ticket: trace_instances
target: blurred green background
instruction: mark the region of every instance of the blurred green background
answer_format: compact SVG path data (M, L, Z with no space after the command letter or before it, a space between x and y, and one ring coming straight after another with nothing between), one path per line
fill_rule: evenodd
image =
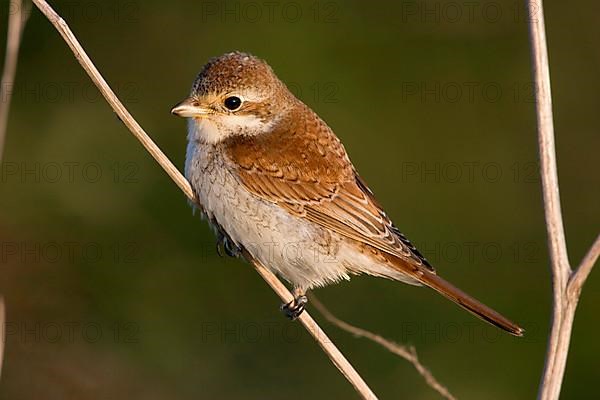
M177 166L184 167L186 123L168 114L171 106L186 96L196 74L208 58L233 50L245 50L267 60L293 91L327 121L345 144L352 160L395 222L447 279L524 325L528 334L520 340L494 330L430 291L366 276L317 291L319 297L338 317L402 343L415 345L424 364L460 399L527 399L535 397L543 362L550 309L550 283L540 185L537 173L537 144L526 17L521 2L336 2L138 1L51 1L68 23L118 96ZM0 291L7 304L7 343L0 393L2 399L173 399L357 398L354 392L302 328L278 313L279 300L246 262L218 257L208 225L192 214L184 196L116 118L52 26L34 9L25 31L13 96L0 184ZM598 233L600 97L599 4L589 0L575 3L547 2L546 9L562 205L571 262L577 264ZM315 312L318 320L381 398L439 399L407 362L364 340L357 339L328 324ZM584 289L577 316L562 398L587 399L600 378L597 305L600 301L600 281L594 272ZM7 0L0 8L3 33L9 9Z

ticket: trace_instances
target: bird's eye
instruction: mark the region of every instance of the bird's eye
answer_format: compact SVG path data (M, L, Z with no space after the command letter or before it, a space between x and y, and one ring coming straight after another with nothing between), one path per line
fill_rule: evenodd
M230 110L233 111L239 108L240 107L242 102L240 98L236 96L230 96L225 99L224 102L225 107Z

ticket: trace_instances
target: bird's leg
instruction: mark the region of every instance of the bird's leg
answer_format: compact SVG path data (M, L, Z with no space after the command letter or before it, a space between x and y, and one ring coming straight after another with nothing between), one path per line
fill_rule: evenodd
M224 245L225 235L219 230L217 234L216 249L216 251L219 256L219 257L223 257L223 249Z
M241 254L241 248L236 245L227 235L225 238L224 245L224 249L228 256L236 258Z
M216 247L217 253L220 257L224 257L223 250L228 256L236 258L240 256L241 250L231 239L227 234L219 230L217 234L217 240Z
M298 288L294 288L292 294L293 292L294 299L288 303L282 304L281 309L287 317L292 320L296 320L303 312L305 307L308 302L308 298L305 294L305 290Z

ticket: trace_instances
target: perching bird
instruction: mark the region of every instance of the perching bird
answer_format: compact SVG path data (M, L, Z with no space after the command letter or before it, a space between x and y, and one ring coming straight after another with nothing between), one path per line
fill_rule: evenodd
M209 222L215 229L221 243L229 254L236 255L241 248L293 285L294 300L282 307L290 318L296 319L307 304L306 290L335 283L352 275L366 274L395 280L410 284L428 286L477 316L517 336L524 334L522 328L439 277L432 266L401 232L393 224L351 162L341 142L321 118L288 90L266 62L246 53L234 52L209 60L194 81L190 96L172 109L173 114L188 118L189 123L185 173Z

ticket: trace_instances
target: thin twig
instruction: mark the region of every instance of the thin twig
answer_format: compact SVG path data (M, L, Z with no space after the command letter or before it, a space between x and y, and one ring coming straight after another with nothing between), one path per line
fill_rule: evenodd
M580 290L587 279L596 262L600 256L600 235L598 235L595 241L590 249L586 255L581 262L579 266L576 270L571 276L569 283L569 287L568 294L572 296L571 291L576 290Z
M11 0L9 7L9 17L8 22L6 51L0 89L0 162L2 159L3 155L11 101L17 67L18 57L22 33L30 14L31 7L31 3L24 4L21 0Z
M425 380L428 385L439 393L443 397L449 400L457 400L446 387L439 382L433 375L419 360L416 350L413 346L408 347L394 342L379 335L358 327L352 325L338 318L329 311L317 298L314 294L310 295L311 304L322 314L324 318L337 327L358 337L362 337L370 340L380 345L389 351L403 358L412 364L417 371Z
M582 287L600 253L600 237L587 254L578 270L573 273L569 263L560 202L554 135L549 67L542 0L528 0L530 35L536 94L537 125L544 206L551 266L553 298L553 307L552 320L543 374L540 384L538 400L555 400L559 398L566 365L575 313Z
M2 375L3 357L6 337L5 336L5 309L4 300L2 296L0 296L0 379Z
M75 56L107 101L123 122L180 188L189 199L200 206L189 183L158 147L150 138L122 104L96 68L66 23L49 5L45 0L33 0L34 3L55 27L72 50ZM373 399L377 398L359 374L329 339L307 312L303 312L299 319L335 365L352 385L363 399ZM285 302L289 302L293 297L289 291L276 277L270 270L246 253L248 259L263 278L281 298Z
M540 156L540 162L548 240L553 271L559 279L557 283L564 287L571 270L569 264L561 210L555 147L551 91L549 65L546 40L543 6L542 2L537 0L529 0L529 9L531 13L529 17L533 64L536 86L536 100L538 137Z

